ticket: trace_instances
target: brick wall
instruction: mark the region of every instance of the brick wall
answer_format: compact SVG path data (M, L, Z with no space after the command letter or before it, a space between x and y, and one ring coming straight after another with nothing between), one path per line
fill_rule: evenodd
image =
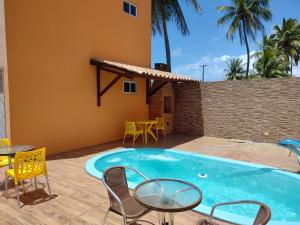
M204 135L203 118L202 112L201 95L200 83L179 83L174 85L175 95L175 99L174 122L174 131L181 133L190 133L195 134Z
M180 132L219 137L271 142L275 142L282 138L293 138L300 139L300 78L278 78L274 79L251 81L227 81L201 84L201 85L187 83L177 84L175 90L175 122L174 127L175 131Z
M152 95L150 99L149 116L150 119L155 119L155 117L164 117L166 133L172 133L173 131L174 110L174 92L172 83L168 83L165 85L153 95ZM164 96L171 96L172 100L172 112L170 113L164 113L163 104L164 106L163 102ZM155 82L152 88L155 89L160 83L161 82Z

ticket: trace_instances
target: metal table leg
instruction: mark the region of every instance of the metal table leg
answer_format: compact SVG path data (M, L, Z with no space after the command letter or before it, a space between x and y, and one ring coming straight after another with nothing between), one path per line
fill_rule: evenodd
M9 169L10 169L14 168L12 166L12 161L11 156L8 156L8 163Z
M174 213L169 213L169 225L174 225Z

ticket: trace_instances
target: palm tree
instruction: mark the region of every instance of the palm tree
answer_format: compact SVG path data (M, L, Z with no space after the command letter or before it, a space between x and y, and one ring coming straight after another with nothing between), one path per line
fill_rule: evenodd
M276 41L276 44L279 49L282 49L285 54L286 61L289 62L286 67L286 73L288 73L289 68L292 76L292 72L293 60L296 65L298 65L300 54L300 25L296 19L287 19L283 18L283 21L281 26L278 25L274 26L275 35L274 33L272 36ZM288 65L288 64L290 64L290 69Z
M232 4L231 6L219 6L218 11L225 14L216 22L220 25L227 23L231 23L227 32L227 38L233 40L234 34L238 32L240 40L241 45L245 44L247 51L247 60L246 79L248 79L250 60L250 53L248 39L248 35L255 41L257 30L264 32L264 25L262 24L262 20L267 21L271 19L272 15L269 5L269 0L231 0Z
M170 46L167 28L167 22L175 22L179 31L180 31L182 35L189 35L189 30L185 18L182 11L178 0L152 0L152 26L153 36L157 33L164 36L165 49L168 71L171 71L171 61ZM185 2L193 7L197 12L201 12L201 8L198 0L185 0Z
M226 75L226 79L229 80L240 80L244 78L244 75L245 71L243 66L243 62L242 59L238 58L234 58L232 59L228 59L230 60L226 62L228 68L226 70L225 68Z
M268 78L285 77L289 75L285 72L285 71L287 63L286 64L282 53L277 49L273 49L269 47L267 47L257 54L259 57L254 66L259 76L263 77L264 78Z

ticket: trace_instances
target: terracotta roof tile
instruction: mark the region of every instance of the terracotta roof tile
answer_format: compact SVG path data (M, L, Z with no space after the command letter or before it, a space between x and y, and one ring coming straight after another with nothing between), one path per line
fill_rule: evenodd
M141 75L146 77L149 76L149 78L153 78L157 77L158 78L174 80L179 81L193 81L200 82L200 81L191 77L183 75L180 75L155 69L148 68L122 63L106 60L95 58L91 59L91 62L95 62L110 67L114 67L112 68L123 70Z

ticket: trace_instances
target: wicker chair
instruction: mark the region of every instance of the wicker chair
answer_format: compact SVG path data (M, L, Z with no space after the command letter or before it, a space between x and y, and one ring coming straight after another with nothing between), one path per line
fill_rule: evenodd
M103 179L103 184L107 189L110 202L110 206L107 211L104 218L103 225L106 223L106 219L109 212L113 212L123 217L123 221L124 225L130 224L136 221L141 217L150 212L150 210L145 208L141 205L130 195L127 183L126 172L125 174L125 169L128 169L136 173L141 176L146 180L148 180L143 174L138 171L128 167L118 166L120 167L112 167L108 169L104 172ZM149 222L145 221L151 224L153 224Z
M201 220L196 224L199 225L218 225L218 223L212 221L213 219L213 215L216 208L216 207L221 206L227 205L244 204L252 204L259 205L260 207L258 211L255 219L253 223L253 225L266 225L270 219L271 217L271 212L268 206L262 203L255 201L245 200L243 201L229 202L217 204L213 206L209 217L210 218Z

